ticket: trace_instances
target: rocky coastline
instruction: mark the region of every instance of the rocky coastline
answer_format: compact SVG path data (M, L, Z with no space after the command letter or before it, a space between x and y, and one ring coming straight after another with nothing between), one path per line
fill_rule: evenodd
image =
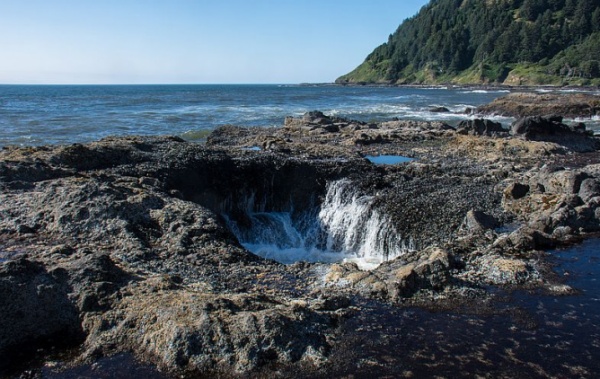
M494 100L490 103L477 108L477 113L485 115L495 114L520 118L523 117L545 115L558 115L568 118L589 118L600 115L600 96L586 93L575 93L567 95L556 93L515 92Z
M15 372L14 362L27 359L45 345L75 351L66 366L93 362L102 357L128 352L173 377L241 377L254 375L324 377L336 371L336 348L348 342L344 325L360 318L365 304L380 304L391 309L415 305L432 308L479 307L494 298L490 288L534 288L556 296L575 292L554 275L543 251L575 243L600 232L600 142L581 123L566 125L561 118L573 115L559 106L525 114L509 128L483 119L465 121L456 127L439 122L398 121L368 123L332 117L314 110L299 118L288 117L280 128L246 128L229 125L213 131L205 145L190 143L176 137L114 137L87 144L17 148L9 146L0 151L0 315L0 370ZM288 212L294 217L321 209L333 183L343 182L350 198L369 198L369 212L380 214L394 241L403 243L399 253L368 271L351 262L283 264L256 256L241 245L230 221L252 229L249 211ZM401 165L375 165L364 157L372 155L397 155L414 159ZM478 110L488 114L492 107Z

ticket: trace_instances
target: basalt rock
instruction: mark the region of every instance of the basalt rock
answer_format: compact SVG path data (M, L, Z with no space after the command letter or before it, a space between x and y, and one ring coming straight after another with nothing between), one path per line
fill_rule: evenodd
M81 331L79 315L75 306L69 298L72 289L68 286L65 269L57 268L49 271L43 264L24 258L20 258L0 265L0 311L2 315L0 319L0 356L4 357L0 362L0 369L6 368L11 359L16 359L19 353L35 351L36 344L54 340L62 341L63 345L73 344L81 341L83 335Z
M558 116L548 116L546 117L536 116L522 118L514 122L511 127L511 135L531 141L546 141L556 143L563 146L567 146L571 149L583 152L597 150L599 141L585 131L585 125L578 125L574 127L562 123L562 117Z
M528 228L516 232L510 237L516 245L526 250L544 248L552 245L560 241L570 241L577 235L596 232L600 230L600 220L597 213L597 190L600 184L594 164L577 170L569 170L561 169L557 171L543 169L528 173L527 184L514 183L510 184L504 194L503 202L504 208L528 222ZM514 190L515 186L534 189L526 192L522 191L518 196L514 196ZM516 241L530 241L528 242L514 242Z
M512 285L517 285L527 283L540 278L539 272L529 263L523 260L489 255L484 257L479 263L482 268L482 277L487 282L491 284Z
M508 135L508 131L503 128L501 124L485 119L476 119L472 120L468 120L462 121L458 124L457 129L457 133L462 134L466 134L478 136L492 136L503 137Z
M429 109L430 112L435 113L441 113L450 112L450 110L448 108L441 106L437 107L433 107Z
M498 221L494 217L487 214L481 211L474 210L470 210L467 214L464 221L462 228L464 228L467 232L471 233L484 232L495 228L499 226Z
M421 290L441 290L450 280L450 270L454 265L454 258L446 251L439 248L430 248L419 252L408 253L400 258L383 264L371 272L362 271L354 264L332 265L324 278L326 284L338 288L350 288L366 296L397 302L408 297Z
M128 351L174 375L251 375L280 367L326 370L330 351L342 336L340 325L361 309L354 302L371 301L397 304L463 296L464 289L483 288L488 285L534 285L544 279L536 250L568 243L600 229L600 166L588 164L598 156L595 150L585 154L546 142L459 134L447 124L396 120L374 124L341 119L312 112L301 118L289 118L282 128L246 128L227 126L215 130L204 145L189 143L175 137L133 137L110 138L83 145L0 150L0 355L26 345L36 349L45 341L55 345L60 338L81 345L77 361L89 361L107 355ZM349 222L340 234L348 239L357 208L366 215L363 219L381 226L373 240L390 242L360 250L360 255L377 248L382 263L366 270L351 262L282 264L256 256L239 243L239 229L252 230L255 215L286 214L300 225L318 218L330 187L343 180L336 209ZM400 165L378 166L363 158L368 153L405 155L416 159ZM322 228L312 235L319 239L328 231ZM316 248L324 249L329 241L325 238Z
M566 125L562 124L562 117L558 116L542 117L536 116L522 118L513 123L511 127L511 134L514 136L522 136L528 139L542 139L546 136L561 135L571 134L573 131Z
M581 93L565 94L512 93L496 99L490 103L477 108L477 113L486 115L495 114L520 118L525 117L544 115L556 115L569 118L586 117L591 117L600 114L600 97L596 95L585 94Z

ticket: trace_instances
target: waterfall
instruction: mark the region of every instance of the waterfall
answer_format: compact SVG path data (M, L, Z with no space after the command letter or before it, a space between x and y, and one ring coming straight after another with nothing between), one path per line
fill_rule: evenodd
M349 180L345 179L329 183L327 194L318 216L321 225L327 236L327 250L352 252L362 259L369 261L383 261L395 258L410 250L415 250L411 240L407 241L403 240L393 225L389 217L382 214L374 206L374 196L362 195L358 194Z
M364 269L374 268L384 261L397 257L415 248L411 240L405 241L394 227L389 217L382 213L375 206L375 197L358 193L350 180L345 179L328 183L325 199L320 206L300 212L294 210L269 212L263 201L258 205L253 193L241 201L245 212L243 223L225 214L225 218L242 245L257 255L284 263L292 263L297 261L326 262L353 261Z

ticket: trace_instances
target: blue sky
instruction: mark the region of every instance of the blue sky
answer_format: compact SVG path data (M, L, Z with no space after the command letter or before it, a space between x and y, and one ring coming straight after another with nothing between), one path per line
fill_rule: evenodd
M377 46L385 41L403 20L416 14L427 0L120 0L0 0L0 83L8 84L141 83L277 83L330 82L353 69Z

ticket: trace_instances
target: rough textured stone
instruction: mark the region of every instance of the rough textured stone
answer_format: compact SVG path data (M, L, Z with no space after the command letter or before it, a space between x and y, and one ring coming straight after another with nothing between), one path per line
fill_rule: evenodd
M488 215L483 212L474 210L470 210L465 217L463 228L472 233L484 232L497 227L499 223L492 216Z
M515 117L521 117L545 115L556 115L569 118L584 117L590 117L600 112L600 97L596 95L592 95L583 93L565 94L541 94L528 92L530 93L511 93L507 95L496 99L490 103L477 108L477 113L486 114L496 114Z
M505 196L509 197L516 200L524 197L529 193L530 189L531 188L527 185L519 183L512 183L506 188L504 192Z
M0 360L0 369L4 368L10 362L8 358L19 350L27 351L35 348L35 343L56 338L63 341L64 346L79 341L82 337L77 309L68 297L70 290L67 284L67 275L64 269L56 269L49 272L42 264L22 258L0 264L0 319L0 356L7 358Z
M477 136L506 136L508 133L508 131L502 127L501 123L497 123L487 119L476 119L472 120L468 120L462 121L458 124L457 129L457 133L462 134L467 134Z
M454 300L478 287L482 297L488 284L538 285L544 262L536 250L572 242L600 229L599 167L597 150L582 154L577 146L507 137L489 138L459 134L447 124L396 120L374 124L336 118L313 111L304 117L287 119L283 127L251 129L229 126L214 131L204 146L172 137L133 137L110 138L84 145L2 149L0 153L0 320L0 353L26 345L36 350L41 339L53 343L66 334L76 343L82 342L78 359L91 361L103 355L126 352L155 363L173 375L206 375L222 372L250 375L275 367L325 367L345 319L360 311L353 302L428 302L439 297ZM370 202L369 214L379 214L402 249L398 255L367 272L353 263L284 265L255 256L240 245L228 220L234 220L243 227L251 225L250 212L289 212L292 218L318 214L329 184L343 178L350 183L350 203L359 199ZM370 153L409 156L416 160L401 165L377 166L363 158Z

